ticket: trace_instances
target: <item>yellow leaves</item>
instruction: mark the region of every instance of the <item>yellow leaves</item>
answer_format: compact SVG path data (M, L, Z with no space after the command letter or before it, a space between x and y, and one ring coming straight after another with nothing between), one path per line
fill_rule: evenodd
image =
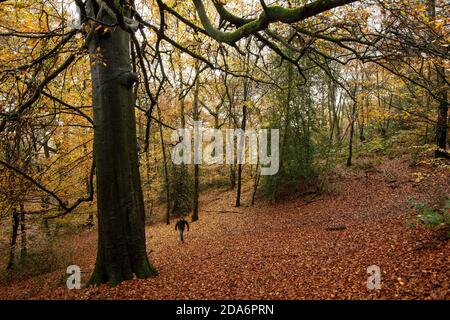
M35 47L39 42L39 39L37 38L31 38L27 40L28 44L28 46L30 49Z
M91 29L91 25L89 24L84 24L82 27L84 33L88 34L89 33Z
M414 178L414 182L417 183L418 183L422 182L427 175L421 172L416 172L414 173L413 174Z
M13 7L17 10L18 9L22 9L27 7L28 6L26 2L24 1L16 1L13 3Z
M416 10L419 12L427 12L427 6L426 8L425 4L419 4L416 6Z
M374 107L367 111L367 115L369 116L371 120L376 122L383 121L391 117L391 115L392 115L390 111Z
M242 106L250 109L254 107L256 105L252 102L254 101L247 100L249 101L244 101L242 104Z

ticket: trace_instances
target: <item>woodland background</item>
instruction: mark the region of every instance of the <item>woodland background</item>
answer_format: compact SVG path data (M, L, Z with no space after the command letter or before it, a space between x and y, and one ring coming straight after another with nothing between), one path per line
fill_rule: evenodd
M269 6L303 7L311 1L149 1L104 1L106 8L125 8L114 25L107 18L79 20L75 1L40 0L32 1L0 1L0 281L2 298L296 298L449 298L449 233L448 94L450 5L444 0L401 0L341 1L337 7L291 23L275 22L232 40L210 31L194 3L204 3L208 15L219 30L228 32L245 25ZM82 265L84 283L94 268L98 227L96 171L94 157L93 71L96 67L111 68L109 56L87 41L91 35L100 43L119 33L118 28L128 29L130 67L136 78L131 84L135 114L137 152L145 215L146 251L159 276L145 280L131 280L111 289L104 286L69 293L64 287L67 265ZM221 129L280 128L280 172L274 176L260 176L260 165L173 165L170 156L173 129L190 128L200 119L205 127ZM374 264L381 265L386 281L381 292L367 292L365 268ZM185 214L194 220L185 246L178 244L172 221ZM119 144L113 152L126 152ZM326 6L334 1L315 1Z

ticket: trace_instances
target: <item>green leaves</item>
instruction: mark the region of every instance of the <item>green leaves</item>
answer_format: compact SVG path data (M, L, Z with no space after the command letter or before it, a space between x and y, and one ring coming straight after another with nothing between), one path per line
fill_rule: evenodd
M417 220L422 223L429 228L446 228L450 227L450 215L448 211L450 207L450 197L446 201L446 202L443 210L437 210L429 207L423 203L415 203L410 201L414 208L421 213L417 216Z

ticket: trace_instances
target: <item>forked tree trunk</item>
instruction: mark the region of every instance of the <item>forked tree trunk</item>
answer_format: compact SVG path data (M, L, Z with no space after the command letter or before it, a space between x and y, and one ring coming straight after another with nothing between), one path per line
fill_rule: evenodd
M98 212L98 244L96 266L87 285L97 285L104 283L114 286L125 280L132 279L134 274L139 278L145 278L156 274L156 271L149 262L146 250L145 227L145 212L139 172L133 90L133 84L137 81L136 76L132 71L130 56L130 35L116 26L107 38L96 34L90 44L90 50L93 96L94 121L95 125L94 136L94 155L96 163L97 200Z

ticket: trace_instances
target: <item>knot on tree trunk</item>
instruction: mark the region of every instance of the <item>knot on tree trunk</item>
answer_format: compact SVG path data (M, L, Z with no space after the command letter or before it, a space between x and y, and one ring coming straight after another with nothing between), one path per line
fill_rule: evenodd
M138 81L138 77L136 73L132 72L127 72L122 75L121 83L125 86L125 87L129 89L133 87L134 84Z

